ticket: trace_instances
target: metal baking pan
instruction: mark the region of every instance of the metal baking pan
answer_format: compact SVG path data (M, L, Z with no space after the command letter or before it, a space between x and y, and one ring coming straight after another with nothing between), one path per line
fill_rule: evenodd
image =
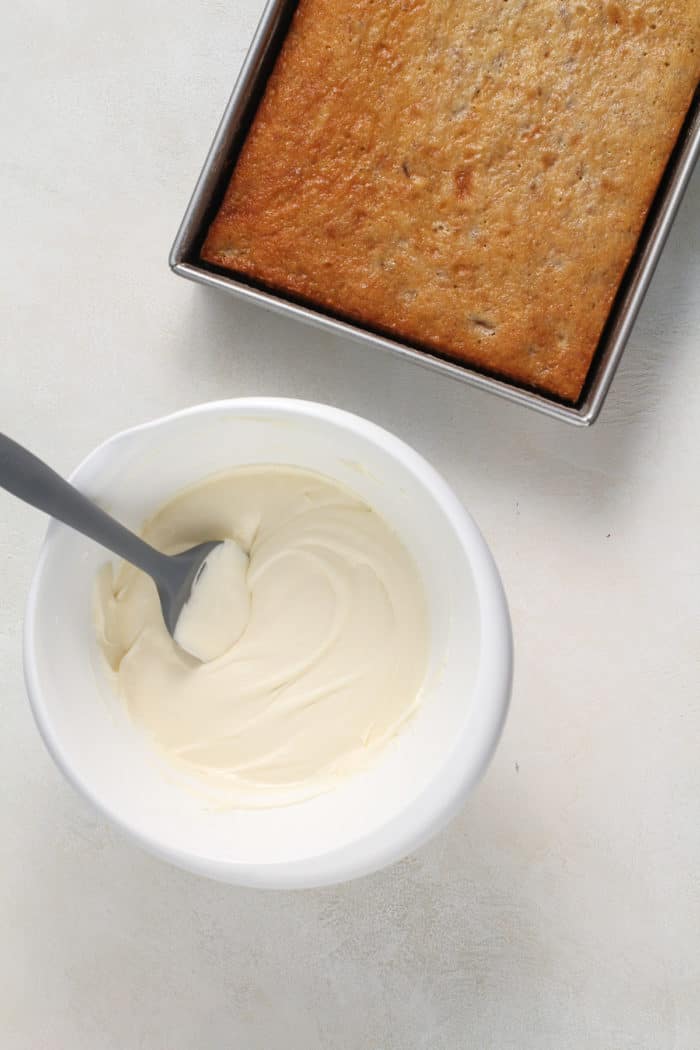
M599 414L700 151L700 87L695 96L636 248L617 295L602 335L580 402L570 405L405 344L398 339L383 336L299 302L257 287L234 275L224 275L201 261L198 256L206 231L220 203L241 146L296 7L296 0L269 0L264 11L171 250L169 263L174 272L194 281L222 289L276 311L339 334L349 336L403 358L564 421L581 426L591 425Z

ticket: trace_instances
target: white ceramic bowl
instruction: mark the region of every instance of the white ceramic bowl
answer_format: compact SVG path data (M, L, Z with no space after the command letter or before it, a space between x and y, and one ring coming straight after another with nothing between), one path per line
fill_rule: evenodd
M204 404L119 434L88 455L70 480L134 529L176 491L222 469L248 464L291 464L318 471L354 490L390 522L413 555L424 579L431 620L431 659L422 703L417 713L366 773L358 774L330 793L294 806L269 810L213 812L200 800L166 778L110 686L96 642L92 618L92 590L97 569L108 559L105 551L56 522L50 524L30 592L25 627L25 675L33 712L47 747L64 774L98 809L154 854L195 872L241 885L289 888L340 882L383 867L417 847L449 820L482 774L492 756L506 716L512 673L512 644L507 606L496 566L477 527L441 476L411 447L371 422L331 407L296 400L256 398Z

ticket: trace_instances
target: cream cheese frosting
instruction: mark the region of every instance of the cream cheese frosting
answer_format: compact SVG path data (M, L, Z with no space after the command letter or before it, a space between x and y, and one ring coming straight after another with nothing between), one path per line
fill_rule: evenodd
M246 629L250 616L250 593L247 582L248 556L234 540L226 539L210 552L200 567L189 596L179 614L174 633L175 640L180 647L203 662L215 659L232 647Z
M163 622L155 586L149 578L129 564L101 573L97 593L97 625L100 642L132 721L144 730L168 765L223 805L246 807L284 805L321 793L369 763L416 709L427 667L429 635L426 601L418 569L397 535L372 508L329 478L289 467L245 467L207 479L170 500L144 527L143 538L167 553L175 553L210 539L232 539L248 557L244 590L249 599L247 621L236 641L222 656L202 664L175 644ZM202 601L191 628L206 642L207 616L215 633L217 611Z

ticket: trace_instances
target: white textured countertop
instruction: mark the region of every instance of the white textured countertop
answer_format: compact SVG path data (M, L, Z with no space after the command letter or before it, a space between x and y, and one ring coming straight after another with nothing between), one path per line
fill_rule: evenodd
M444 473L479 521L500 564L514 616L517 664L511 715L495 761L476 794L447 831L413 857L386 872L344 887L289 894L243 891L199 880L150 858L105 824L59 776L37 735L25 698L21 664L21 612L45 524L40 515L0 494L0 664L0 1044L4 1050L422 1050L697 1050L700 1033L700 177L691 186L602 417L590 432L567 427L361 347L299 326L174 278L166 255L261 8L261 0L56 3L38 0L3 12L0 188L3 220L0 426L66 472L113 431L196 401L245 394L297 395L334 403L372 418L413 443Z

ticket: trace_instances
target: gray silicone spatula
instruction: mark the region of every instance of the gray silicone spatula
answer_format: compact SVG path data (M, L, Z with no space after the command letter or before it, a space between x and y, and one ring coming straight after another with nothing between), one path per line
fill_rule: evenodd
M155 582L166 627L173 638L182 611L205 568L208 557L224 540L205 542L173 556L163 554L145 542L114 519L29 451L0 432L0 486L21 499L83 534L148 574Z

